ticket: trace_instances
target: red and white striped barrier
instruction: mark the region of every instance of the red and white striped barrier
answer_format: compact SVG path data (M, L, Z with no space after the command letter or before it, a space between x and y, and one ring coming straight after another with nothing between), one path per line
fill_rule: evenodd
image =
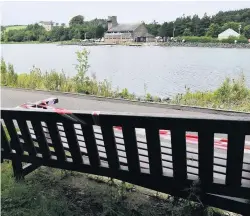
M228 140L224 138L216 138L215 136L214 141L214 147L220 149L227 150L227 146ZM193 134L186 134L186 142L189 144L194 144L198 145L198 136ZM159 135L160 133L161 138L169 140L171 140L171 134L169 130L159 130ZM92 111L93 118L96 125L99 125L99 117L100 111L94 111L93 113ZM245 141L245 145L244 150L245 153L250 153L250 143L249 141ZM136 131L137 134L144 135L145 137L145 131L146 130L137 128ZM118 131L122 131L122 127L120 126L114 126L114 130L115 129Z
M215 148L227 150L227 146L228 140L224 138L216 138L215 136L214 140L214 144ZM198 136L193 134L186 134L186 142L189 144L198 144ZM159 130L159 135L160 133L161 138L169 140L171 140L171 138L170 131L166 130ZM250 153L250 143L249 141L245 141L245 147L244 149L245 153ZM145 135L145 133L144 129L136 129L136 133L141 135ZM122 127L118 126L115 126L114 128L119 131L122 131Z

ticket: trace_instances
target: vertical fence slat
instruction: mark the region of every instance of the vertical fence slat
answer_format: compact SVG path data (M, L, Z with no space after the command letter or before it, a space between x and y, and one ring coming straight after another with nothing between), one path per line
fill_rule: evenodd
M10 142L11 148L15 150L18 155L22 155L24 151L23 148L22 144L21 144L18 136L17 131L14 124L12 119L7 118L5 119L4 120L5 124L8 131L10 135Z
M231 186L241 186L242 169L243 163L244 149L245 139L245 135L240 132L239 128L235 128L235 130L228 134L228 142L227 159L226 178L226 185Z
M162 174L162 166L161 149L159 133L159 129L152 127L146 127L146 137L148 149L149 164L150 168L150 173L155 176L161 176Z
M98 150L97 146L93 129L92 125L88 126L90 125L84 126L86 125L81 125L82 131L84 138L87 150L90 163L93 168L93 169L97 169L100 165L100 160L98 152Z
M171 131L171 136L172 152L173 170L174 178L177 182L177 184L187 179L187 168L186 151L186 147L185 130L184 130L181 128L176 128L172 130Z
M212 184L213 182L213 172L214 144L214 134L208 130L206 129L203 130L198 132L198 151L199 171L199 175L201 182L201 184L205 186L205 185Z
M7 137L4 129L2 123L1 124L1 144L4 150L4 152L9 153L11 152L10 144Z
M14 175L16 179L16 180L20 180L24 178L23 168L22 161L21 162L20 158L13 158L12 161L12 166Z
M80 147L78 143L76 134L74 126L72 123L63 123L64 130L65 132L69 147L70 152L72 156L73 162L77 164L82 164L83 162L82 156L81 154Z
M114 171L118 170L120 168L118 156L117 149L115 141L113 127L109 125L102 124L101 127L104 143L107 155L107 157L108 163L110 168Z
M123 135L125 146L126 153L128 166L130 174L135 174L135 175L140 173L140 165L138 152L136 136L135 132L135 128L132 127L128 125L122 127Z
M47 125L48 131L50 135L54 149L55 149L55 153L59 161L60 160L65 161L66 159L65 151L64 151L62 143L58 129L56 122L53 122L49 121L44 123L48 124Z
M32 125L37 139L36 139L39 145L39 147L43 156L43 158L48 159L51 157L51 152L50 152L46 137L45 136L42 126L40 121L34 120L32 120Z
M31 136L30 133L29 129L28 128L27 122L25 120L17 119L18 125L19 125L23 140L24 140L24 145L26 145L30 156L36 156L36 152L37 153Z

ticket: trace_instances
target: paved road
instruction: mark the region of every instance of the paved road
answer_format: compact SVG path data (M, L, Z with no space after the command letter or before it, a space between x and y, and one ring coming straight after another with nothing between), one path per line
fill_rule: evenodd
M227 116L220 114L214 114L210 113L193 111L179 110L161 107L155 107L148 105L138 105L125 103L117 101L116 102L106 101L101 99L97 100L92 98L81 96L65 95L61 94L59 95L51 93L45 92L32 91L22 90L18 90L6 88L1 88L1 93L2 97L1 102L1 107L12 108L22 104L29 101L32 102L54 96L59 98L59 102L58 107L64 108L72 110L96 111L113 112L126 112L133 113L166 114L185 116L190 117L194 116L199 117L209 117L224 118Z

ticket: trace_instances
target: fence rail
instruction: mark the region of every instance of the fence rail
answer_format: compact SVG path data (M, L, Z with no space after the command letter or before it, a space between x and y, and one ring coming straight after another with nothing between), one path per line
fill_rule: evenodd
M250 117L226 117L226 119L186 118L174 116L149 116L121 114L113 114L109 113L96 115L75 111L69 114L60 114L48 111L34 111L7 109L1 108L1 141L2 159L12 159L15 177L21 177L40 166L47 166L101 175L115 178L155 190L184 198L188 196L188 189L194 181L199 180L200 200L206 204L244 214L248 214L250 210L250 155L246 150L246 140L250 134ZM214 147L214 133L228 134L227 150L219 150ZM187 131L198 132L198 146L191 146L187 141L185 135ZM164 139L159 134L160 130L171 130L171 139ZM22 167L21 162L27 162L32 164L28 167ZM144 129L144 134L138 134L138 129ZM114 130L118 125L122 130Z

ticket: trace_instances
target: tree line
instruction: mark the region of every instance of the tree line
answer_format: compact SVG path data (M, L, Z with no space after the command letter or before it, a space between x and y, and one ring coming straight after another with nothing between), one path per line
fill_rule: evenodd
M239 32L247 38L250 38L250 8L245 9L223 12L222 10L213 16L209 16L205 13L203 17L200 18L198 15L190 16L186 16L184 15L175 19L174 21L169 22L165 22L161 25L154 21L147 25L149 32L155 36L167 37L188 36L198 36L217 37L219 33L220 33L229 28L231 28L236 31Z
M54 42L58 41L73 40L71 39L99 38L103 37L104 33L107 29L107 21L104 19L96 19L89 21L85 21L83 16L79 15L72 18L69 23L69 27L67 27L63 24L59 25L58 23L54 26L51 31L46 31L45 28L37 23L29 25L23 29L11 30L7 31L7 28L1 28L1 40L7 42L14 42L37 41L42 42L49 41Z
M167 37L190 36L200 37L203 36L214 38L218 37L218 34L229 28L241 33L241 35L247 38L250 38L250 7L245 9L224 12L220 11L215 16L209 16L205 13L202 18L197 15L191 16L182 16L177 18L173 21L160 24L155 21L146 25L149 33L155 36ZM42 42L49 41L62 41L76 39L102 38L107 28L107 19L96 19L89 21L85 21L83 16L79 15L72 18L69 23L69 27L66 27L65 24L60 25L56 24L51 31L46 31L43 27L36 23L36 24L29 25L23 29L12 30L6 31L6 28L1 28L1 40L7 42L12 41L16 42L33 41L38 41Z

